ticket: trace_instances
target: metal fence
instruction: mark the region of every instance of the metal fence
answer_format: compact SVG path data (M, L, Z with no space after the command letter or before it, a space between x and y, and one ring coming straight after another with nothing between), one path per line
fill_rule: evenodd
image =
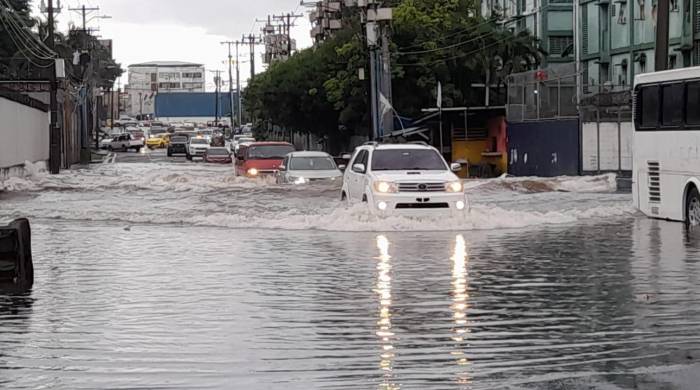
M554 64L544 69L530 71L509 75L507 81L508 86L507 117L508 121L514 123L535 120L565 118L577 118L576 95L576 79L575 66L572 62L565 64Z

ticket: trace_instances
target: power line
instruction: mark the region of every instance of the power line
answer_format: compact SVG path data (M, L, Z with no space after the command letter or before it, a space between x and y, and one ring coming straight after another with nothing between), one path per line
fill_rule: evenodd
M39 59L48 60L52 59L56 57L56 53L50 49L33 34L29 32L30 30L18 16L14 12L10 11L9 3L4 0L0 0L0 17L6 27L11 38L19 50L23 48L33 56Z
M441 40L445 40L461 34L475 30L485 25L493 23L495 20L493 17L482 22L472 26L470 26L447 35L443 37L435 38ZM409 49L415 47L419 47L431 41L424 41L419 43L415 43L409 46L403 47L403 49Z
M426 63L398 63L395 65L404 66L429 66L439 64L448 61L461 58L467 56L477 53L483 50L494 46L504 42L510 39L510 37L507 37L496 41L490 44L468 52L463 53L450 57L441 59Z
M450 45L443 47L432 49L428 49L419 51L399 52L395 53L398 55L407 55L424 54L436 52L444 50L456 48L473 42L483 38L487 37L496 33L496 31L490 31L486 33L470 39L466 41L460 42Z

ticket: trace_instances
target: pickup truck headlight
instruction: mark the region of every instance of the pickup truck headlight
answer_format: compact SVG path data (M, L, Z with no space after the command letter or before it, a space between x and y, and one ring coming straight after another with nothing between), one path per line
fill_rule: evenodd
M379 181L374 183L374 188L376 192L381 193L394 193L398 192L398 187L396 183L381 181Z
M251 176L257 176L259 172L258 171L256 168L250 168L247 172L248 175Z
M297 185L299 185L306 184L307 180L303 177L298 177L290 176L288 180Z
M453 182L448 182L446 185L446 191L452 193L457 193L462 192L464 191L464 187L461 181L451 181Z

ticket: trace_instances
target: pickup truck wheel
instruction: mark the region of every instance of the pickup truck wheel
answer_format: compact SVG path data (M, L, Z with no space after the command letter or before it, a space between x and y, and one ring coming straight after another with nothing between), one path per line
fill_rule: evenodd
M362 202L367 203L368 201L367 195L365 193L362 198Z
M167 157L172 157L172 153L169 149L167 152Z
M139 153L141 149L141 147L136 147L135 150L138 154Z

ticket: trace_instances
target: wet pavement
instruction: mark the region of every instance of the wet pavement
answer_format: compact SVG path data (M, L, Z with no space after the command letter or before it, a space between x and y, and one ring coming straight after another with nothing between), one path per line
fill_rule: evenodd
M41 175L0 184L0 222L24 214L33 218L36 279L33 291L23 296L0 295L0 388L100 389L104 388L399 389L697 389L700 382L700 234L685 231L681 224L650 220L635 214L628 194L614 194L611 178L507 179L467 183L473 207L468 221L371 218L361 207L345 207L338 199L336 186L292 188L234 177L231 167L184 162L115 163L53 177Z

